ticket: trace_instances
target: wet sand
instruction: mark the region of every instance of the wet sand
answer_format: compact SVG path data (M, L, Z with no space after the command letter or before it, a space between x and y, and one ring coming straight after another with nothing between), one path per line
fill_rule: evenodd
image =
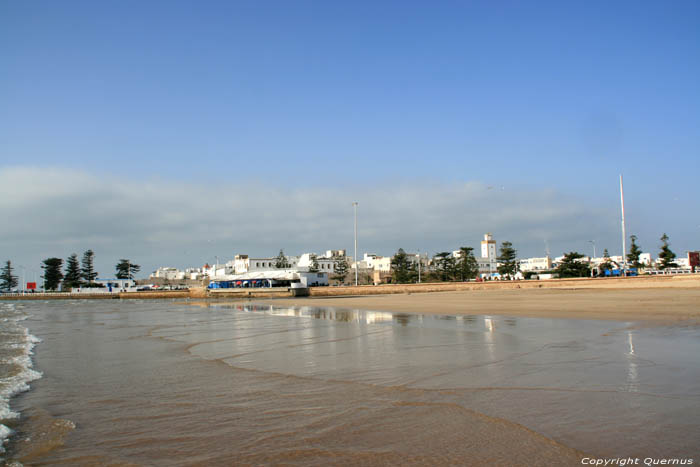
M413 294L376 295L368 296L302 298L269 300L265 302L282 306L312 306L428 314L471 315L495 315L525 317L626 321L644 321L648 323L665 324L684 322L695 324L700 323L700 287L694 288L606 289L522 289L500 290L473 290L454 292L437 292Z
M8 457L29 465L580 465L582 457L697 457L700 434L700 327L676 323L664 327L658 319L649 327L626 322L495 316L480 309L481 316L455 312L465 293L370 297L386 304L426 300L419 313L395 313L314 306L285 307L279 299L273 305L238 301L53 301L16 304L29 318L23 322L41 341L34 349L35 368L44 375L11 402L22 417L6 422L15 432L7 447ZM523 297L521 290L499 296L503 305ZM694 303L692 294L672 303ZM433 304L436 299L444 301L447 312ZM493 305L491 293L482 300ZM335 305L347 299L329 299Z

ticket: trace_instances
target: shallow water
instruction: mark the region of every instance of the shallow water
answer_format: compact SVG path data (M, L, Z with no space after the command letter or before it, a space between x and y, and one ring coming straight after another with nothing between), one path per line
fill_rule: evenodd
M12 431L8 426L19 418L19 413L10 409L10 401L13 396L29 389L28 383L41 377L41 373L32 369L33 363L31 359L33 347L40 340L29 334L27 328L21 323L29 317L21 304L0 302L0 462L4 460L5 446Z
M700 420L700 330L696 327L641 328L630 323L475 316L415 315L305 307L293 309L251 304L192 304L161 301L69 301L26 303L24 325L44 341L34 349L34 367L44 375L11 403L23 416L9 425L16 433L8 447L9 456L27 465L125 465L338 464L362 465L435 464L580 465L581 457L697 457Z

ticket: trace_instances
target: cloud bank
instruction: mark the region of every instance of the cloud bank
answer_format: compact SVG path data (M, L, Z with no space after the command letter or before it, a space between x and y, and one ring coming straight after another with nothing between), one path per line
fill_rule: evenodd
M513 190L487 186L477 181L447 184L436 182L392 182L381 180L363 185L336 187L315 179L301 180L296 186L286 187L233 175L224 183L189 182L158 180L126 180L107 175L53 168L12 167L0 169L0 208L4 216L0 228L0 260L8 259L38 271L41 259L51 256L65 257L74 252L80 254L88 248L95 250L98 269L103 277L111 276L118 258L128 258L142 265L142 275L162 265L184 267L231 259L235 253L274 257L281 247L289 254L343 248L353 252L353 200L358 202L359 256L364 252L390 255L399 248L430 253L453 250L463 246L478 247L484 232L493 232L499 241L511 240L523 256L544 255L546 241L555 256L566 250L590 248L588 238L615 237L617 224L614 211L587 205L581 200L552 190L526 189Z

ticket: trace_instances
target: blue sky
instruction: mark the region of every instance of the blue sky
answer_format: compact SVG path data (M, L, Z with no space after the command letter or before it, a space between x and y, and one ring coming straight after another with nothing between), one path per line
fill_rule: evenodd
M74 219L62 239L38 238L27 244L42 219L2 230L0 256L28 263L104 244L105 270L114 256L141 256L145 265L198 263L210 255L273 254L282 246L293 253L351 246L341 219L351 219L350 201L360 200L365 251L390 254L400 246L434 252L479 242L479 232L493 231L499 239L511 239L524 255L542 255L545 236L553 253L586 249L586 238L619 250L618 173L624 172L629 232L638 234L645 250L657 252L658 237L666 230L677 253L700 248L697 178L700 153L700 2L229 2L9 2L0 3L0 150L1 191L11 198L20 179L36 194L52 185L39 204L56 203L56 210L95 204L94 190L72 191L69 200L57 195L66 191L55 173L79 173L78 178L96 180L95 187L130 185L128 201L162 211L171 199L184 198L169 209L195 209L187 203L217 203L230 186L249 205L267 196L267 214L252 211L223 229L236 232L243 221L267 230L268 242L229 234L218 248L192 247L188 258L177 252L186 240L155 239L164 251L141 250L95 227L92 214ZM430 208L437 224L463 226L463 237L399 219L385 229L376 228L399 210L411 186L417 217ZM527 208L553 213L537 225L524 225L511 209L524 199L539 200ZM465 185L482 187L484 195L469 194L446 210L438 200ZM286 230L277 229L275 208L298 213ZM326 211L315 216L312 200L320 197L339 218L337 226ZM501 214L501 225L472 207L478 202ZM26 213L31 206L14 198L6 208ZM184 214L178 227L188 239L195 234ZM152 224L132 227L140 235L161 231ZM148 199L137 197L144 186L159 186ZM329 234L317 243L306 229ZM275 188L280 201L272 203L265 188ZM204 217L198 223L216 225L215 219ZM180 186L164 200L158 194ZM573 226L572 212L582 224Z

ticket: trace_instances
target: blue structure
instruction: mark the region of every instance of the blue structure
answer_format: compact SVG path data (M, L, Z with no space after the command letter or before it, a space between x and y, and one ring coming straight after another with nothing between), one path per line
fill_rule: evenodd
M605 272L605 276L608 277L617 277L622 276L622 270L620 269L606 269ZM638 272L637 268L628 268L626 271L626 276L637 276Z
M219 280L210 282L208 286L209 289L217 289L240 288L269 288L273 286L272 280L268 279L242 279L240 280Z
M207 288L213 291L223 289L251 288L298 287L293 284L300 284L304 287L328 285L328 276L326 272L318 272L310 273L305 271L287 270L278 270L274 271L261 271L228 276L211 280Z

